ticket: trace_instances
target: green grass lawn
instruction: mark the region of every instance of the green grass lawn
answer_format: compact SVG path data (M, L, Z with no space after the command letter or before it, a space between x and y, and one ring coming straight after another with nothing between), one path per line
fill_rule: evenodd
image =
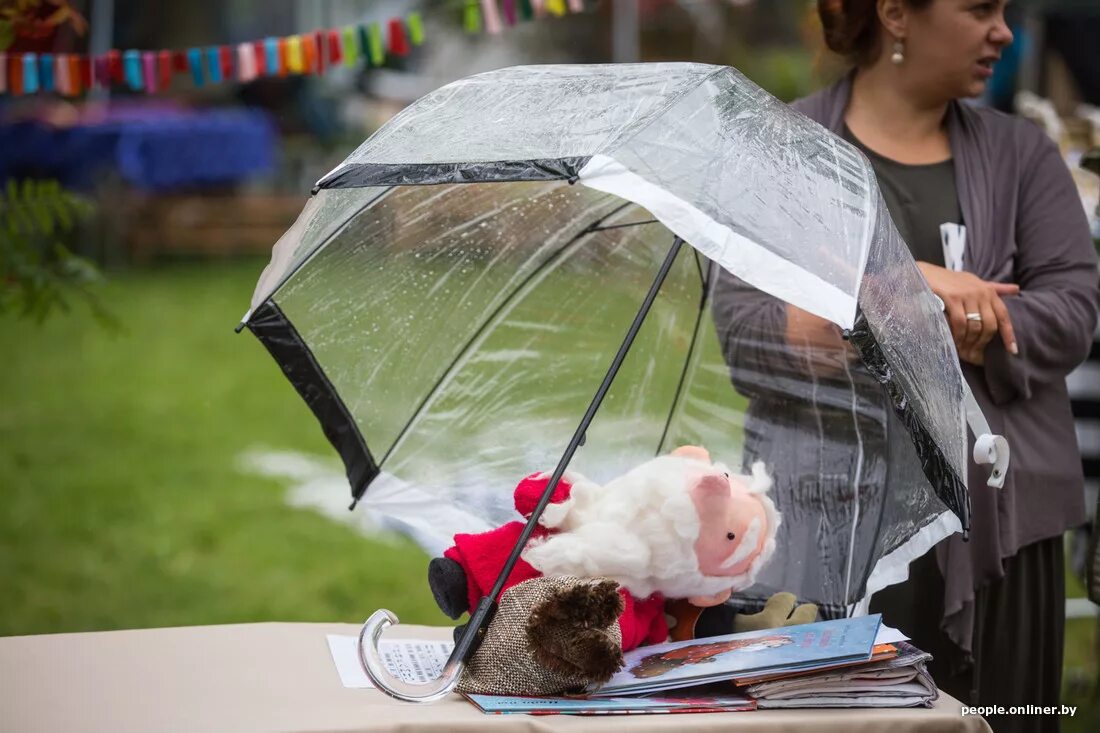
M0 319L0 342L9 346L0 364L0 593L0 634L13 634L270 620L359 620L382 604L409 622L443 622L425 585L425 557L413 544L375 542L314 513L287 507L279 482L237 471L236 457L251 446L333 455L313 417L251 333L233 334L263 262L203 265L112 275L102 295L124 326L123 334L107 334L84 313L55 318L43 325Z
M40 325L0 318L0 343L7 345L0 376L0 635L271 620L360 621L377 607L387 606L407 622L444 623L425 586L426 557L412 543L371 540L312 511L291 508L283 501L284 485L236 469L240 454L255 447L333 456L315 421L266 352L250 334L234 335L263 261L193 264L112 275L103 291L104 301L123 323L124 333L107 333L82 311ZM1096 672L1096 621L1074 621L1067 626L1067 703L1087 706ZM1085 731L1100 715L1100 709L1094 702L1064 729Z

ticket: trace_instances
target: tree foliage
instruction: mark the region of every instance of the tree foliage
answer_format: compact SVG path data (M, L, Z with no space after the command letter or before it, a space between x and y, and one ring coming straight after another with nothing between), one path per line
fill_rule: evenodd
M10 179L0 195L0 314L12 313L42 322L54 311L70 311L72 295L83 299L101 323L112 326L115 322L90 287L101 279L100 271L92 262L72 252L65 242L80 221L92 212L92 205L81 197L63 189L57 181L28 179L19 183Z

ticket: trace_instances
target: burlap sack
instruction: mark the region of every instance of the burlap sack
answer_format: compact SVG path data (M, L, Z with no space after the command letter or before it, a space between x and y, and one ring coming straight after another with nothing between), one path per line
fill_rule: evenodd
M550 695L580 690L590 684L605 682L622 663L621 638L618 616L622 611L622 601L614 581L569 577L531 579L512 587L502 594L498 610L479 648L469 662L457 688L459 692L506 695Z

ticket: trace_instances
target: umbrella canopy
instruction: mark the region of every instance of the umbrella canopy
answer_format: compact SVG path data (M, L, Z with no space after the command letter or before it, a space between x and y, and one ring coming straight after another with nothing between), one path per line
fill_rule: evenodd
M905 578L907 562L967 523L966 421L983 422L968 394L942 313L888 216L868 162L853 148L765 93L733 69L693 64L519 67L475 76L432 92L400 113L321 181L298 221L276 245L243 323L261 339L313 411L345 463L354 499L404 528L432 554L449 545L453 533L481 531L515 518L510 492L523 475L553 468L675 235L686 241L570 468L602 481L679 444L699 444L731 466L763 459L776 481L773 497L783 517L776 558L747 596L751 601L783 588L820 603L828 615L844 613L879 587ZM796 321L810 323L818 337L807 339L789 328Z

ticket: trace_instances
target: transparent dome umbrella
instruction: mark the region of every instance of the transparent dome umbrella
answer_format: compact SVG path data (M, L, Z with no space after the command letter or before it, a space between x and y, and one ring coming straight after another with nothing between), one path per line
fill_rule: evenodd
M677 445L697 443L733 467L763 460L776 480L772 495L783 516L776 557L738 602L753 607L781 588L818 603L827 617L860 612L872 592L906 577L908 563L952 532L968 530L967 423L976 438L974 460L992 464L991 485L1004 480L1009 448L988 427L966 386L942 312L889 218L868 163L855 149L774 99L730 68L690 64L519 67L473 76L430 93L401 112L320 181L297 222L277 243L242 323L262 341L312 410L346 467L354 502L415 538L429 553L439 554L457 532L479 532L517 518L511 490L527 473L554 469L547 495L527 525L530 532L566 466L600 482ZM491 614L510 564L471 618L440 681L409 685L386 672L375 644L394 616L381 610L364 625L363 665L379 688L403 700L436 700L452 688Z

